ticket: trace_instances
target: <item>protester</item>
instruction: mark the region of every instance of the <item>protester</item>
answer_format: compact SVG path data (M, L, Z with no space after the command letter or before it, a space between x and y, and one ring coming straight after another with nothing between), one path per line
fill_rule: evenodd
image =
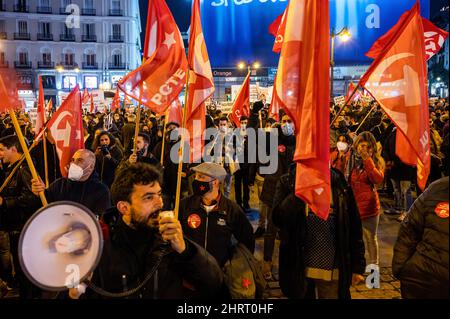
M111 186L115 176L115 171L124 156L121 150L116 144L116 140L113 135L108 132L103 132L99 134L94 142L93 147L95 149L96 163L96 171L99 175L101 183L102 182L109 187Z

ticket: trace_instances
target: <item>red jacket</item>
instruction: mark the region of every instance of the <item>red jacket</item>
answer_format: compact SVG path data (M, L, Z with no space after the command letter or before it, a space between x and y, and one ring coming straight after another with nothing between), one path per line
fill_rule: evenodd
M363 169L356 168L352 170L351 177L351 185L359 211L361 219L372 217L380 214L380 203L378 194L375 185L383 182L384 178L384 171L376 167L372 158L367 158L363 163Z

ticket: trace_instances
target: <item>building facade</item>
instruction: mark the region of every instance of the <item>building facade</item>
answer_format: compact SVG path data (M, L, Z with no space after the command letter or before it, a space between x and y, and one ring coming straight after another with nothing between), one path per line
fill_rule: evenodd
M120 78L141 64L141 43L140 36L141 28L139 0L0 0L0 68L8 68L17 70L19 97L25 100L28 109L34 106L38 91L38 75L42 76L46 100L53 99L54 105L60 104L62 98L78 84L79 88L113 90Z

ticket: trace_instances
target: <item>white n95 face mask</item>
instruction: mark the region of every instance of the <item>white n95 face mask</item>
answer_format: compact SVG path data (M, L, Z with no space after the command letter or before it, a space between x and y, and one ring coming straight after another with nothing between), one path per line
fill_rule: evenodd
M75 181L79 181L82 177L84 173L84 169L79 166L73 163L71 163L69 168L68 177L70 180Z
M348 144L344 142L339 141L338 143L337 141L337 148L339 151L346 152L348 148Z

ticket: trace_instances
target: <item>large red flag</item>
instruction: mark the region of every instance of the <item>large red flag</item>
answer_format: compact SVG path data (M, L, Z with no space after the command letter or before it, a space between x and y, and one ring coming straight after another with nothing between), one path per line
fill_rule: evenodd
M120 98L118 89L117 89L114 97L110 107L110 112L114 112L116 109L120 109Z
M147 32L147 37L154 37L146 39L146 54L149 54L150 43L156 42L156 48L154 52L141 66L124 77L118 84L119 89L137 101L139 101L154 112L159 114L163 114L173 100L178 97L186 82L187 62L182 38L177 26L171 13L164 0L151 0L149 3L149 11L152 15L149 20L149 23L153 23L151 30ZM153 39L156 34L156 40Z
M200 0L194 0L193 2L191 19L188 62L190 67L188 94L186 120L186 128L190 135L190 157L192 162L196 162L201 159L203 152L203 133L206 127L205 121L206 113L205 101L213 94L215 89L211 67L206 45L203 34L201 21L200 8Z
M277 97L276 91L276 87L274 84L272 94L272 98L269 111L269 118L273 118L274 119L278 122L280 120L279 116L280 108L280 104ZM275 81L273 82L276 82L276 77L275 75Z
M16 75L15 70L11 69L0 69L0 112L6 112L10 109L16 109L21 107L22 103L19 99L18 95L17 86L17 79Z
M389 42L360 81L361 85L365 87L377 101L398 128L396 152L400 159L407 164L417 166L418 184L423 191L426 184L430 169L429 118L427 84L426 86L427 75L423 26L420 15L420 7L418 1L402 20L400 25L396 26L396 31Z
M275 92L283 108L294 122L297 141L294 159L298 163L295 192L297 196L304 200L315 214L324 219L328 218L331 198L329 158L329 109L330 87L329 59L330 55L329 40L330 29L329 24L329 0L290 0L286 20L286 31L281 53L275 87Z
M176 123L180 125L181 127L182 123L182 106L179 100L180 99L177 99L173 101L168 109L167 114L168 117L166 123Z
M90 95L87 88L85 88L83 93L82 102L83 104L87 104L89 102L90 96Z
M276 53L280 53L284 39L286 27L286 19L288 7L287 7L283 13L275 19L269 27L269 33L273 35L275 39L274 45L272 51Z
M234 101L232 111L229 117L235 125L236 127L240 127L240 118L243 116L249 116L250 112L250 71L249 71L239 91L238 95Z
M82 109L81 96L78 85L73 90L59 108L53 115L47 126L54 137L57 153L60 160L60 168L62 176L67 177L68 173L68 166L74 153L80 149L84 149L84 144L82 118Z
M91 94L90 97L90 113L95 113L95 106L93 98L93 94Z
M421 20L423 27L426 55L425 57L427 61L438 52L439 52L448 36L448 32L445 31L435 26L432 22L427 19L422 17ZM366 54L366 56L375 59L383 52L385 47L388 46L391 41L395 41L396 33L397 35L410 13L409 10L402 15L397 23L386 33L377 40Z
M39 94L37 110L37 115L35 127L35 134L39 134L44 127L46 120L46 110L42 80L41 76L39 76Z

